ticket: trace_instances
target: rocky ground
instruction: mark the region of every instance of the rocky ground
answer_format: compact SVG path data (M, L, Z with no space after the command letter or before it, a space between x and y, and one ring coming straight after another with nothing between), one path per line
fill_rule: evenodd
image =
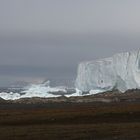
M140 140L140 90L130 90L122 94L117 91L102 93L100 94L81 97L74 97L68 98L64 97L45 99L41 98L23 99L12 101L6 101L2 99L0 101L0 139L5 140L32 140L30 139L39 140L100 140Z
M5 101L2 99L0 99L0 102L11 103L18 103L22 104L23 103L28 104L45 103L43 104L48 103L54 103L52 102L59 103L65 102L76 103L85 103L96 102L94 103L99 102L107 103L118 102L140 102L140 90L137 89L133 90L129 90L124 93L122 93L118 91L111 91L97 94L91 95L87 95L87 97L85 93L85 96L71 97L68 98L64 96L53 98L55 97L51 98L40 98L36 97L32 98L24 98L12 101L11 100L7 101Z

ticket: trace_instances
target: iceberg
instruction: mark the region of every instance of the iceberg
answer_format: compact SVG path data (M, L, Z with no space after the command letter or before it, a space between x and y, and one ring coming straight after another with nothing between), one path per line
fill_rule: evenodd
M88 92L92 91L92 92L93 94L94 92L93 91L96 91L95 93L103 92L103 91L107 91L111 90L116 89L122 92L124 92L129 89L139 89L140 87L140 50L136 51L128 52L116 54L114 56L107 58L91 61L85 62L81 62L78 67L77 77L76 80L75 84L76 88L82 91L83 92Z

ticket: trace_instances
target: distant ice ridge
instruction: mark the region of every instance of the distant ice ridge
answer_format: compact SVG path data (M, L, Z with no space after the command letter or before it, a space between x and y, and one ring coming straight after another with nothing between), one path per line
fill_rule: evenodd
M29 98L36 97L45 98L58 97L62 96L63 94L67 97L76 96L81 96L79 95L83 96L82 95L81 91L80 91L77 89L75 93L71 94L67 94L67 90L66 87L50 87L49 83L51 82L48 81L42 84L33 84L27 87L25 87L25 89L20 93L15 93L11 92L9 93L4 92L0 93L0 97L6 100L15 100L23 98ZM61 94L62 92L62 95Z
M132 52L121 53L117 54L112 57L96 60L95 61L83 62L79 64L77 77L76 82L76 88L82 91L83 92L90 92L94 93L95 90L98 90L98 92L107 91L115 89L117 89L122 92L124 92L129 89L133 89L140 88L140 50L136 51L132 51Z
M58 94L59 92L61 93L65 93L64 96L70 98L68 97L81 96L91 95L99 92L97 91L99 90L89 92L88 94L82 94L82 93L79 89L75 89L75 92L71 94L68 94L65 88L63 87L53 87L47 86L43 84L39 84L35 85L31 85L30 87L26 87L26 90L25 90L20 93L14 93L12 92L8 93L4 92L0 93L0 98L3 98L5 100L15 100L25 98L31 98L35 97L46 98L59 97L63 95ZM56 93L57 94L54 94L52 93ZM22 92L22 96L21 94Z
M18 93L9 92L11 93L9 93L4 92L0 93L0 98L4 99L5 100L15 100L20 98L22 96Z
M33 84L25 88L25 90L20 93L12 93L14 92L6 93L4 92L0 93L0 97L6 100L14 100L22 98L26 98L39 97L43 98L58 97L62 95L57 95L51 94L51 92L54 93L59 92L63 92L63 93L67 91L62 87L51 87L49 86L49 82L45 82L47 83L39 84Z

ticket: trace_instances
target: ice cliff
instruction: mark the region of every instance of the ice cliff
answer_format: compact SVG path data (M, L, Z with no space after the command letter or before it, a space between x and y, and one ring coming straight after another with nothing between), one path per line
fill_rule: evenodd
M84 92L98 90L99 92L112 90L113 89L117 89L121 91L122 92L124 92L129 89L133 89L140 88L140 50L136 51L123 53L120 53L108 58L101 59L93 61L85 62L80 63L78 69L77 77L75 87Z

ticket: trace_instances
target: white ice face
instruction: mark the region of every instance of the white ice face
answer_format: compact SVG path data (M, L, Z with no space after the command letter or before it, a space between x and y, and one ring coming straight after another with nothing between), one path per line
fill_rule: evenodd
M76 88L77 88L82 91L86 92L91 90L93 91L97 90L102 91L102 90L106 91L114 89L117 89L123 92L129 89L133 89L140 88L140 51L132 51L134 52L129 52L117 54L112 57L98 60L87 62L80 63L78 69L78 73L76 81Z

